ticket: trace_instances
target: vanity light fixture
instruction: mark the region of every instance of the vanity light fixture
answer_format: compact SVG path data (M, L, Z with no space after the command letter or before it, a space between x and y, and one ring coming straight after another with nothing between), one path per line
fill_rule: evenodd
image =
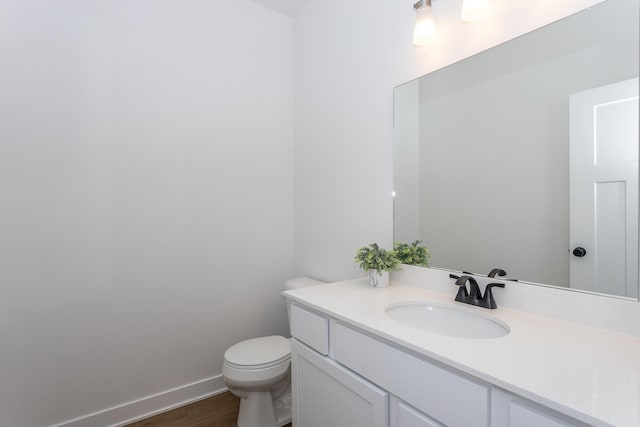
M463 0L461 16L461 21L466 22L473 22L478 20L482 18L489 9L489 0Z
M436 26L431 4L431 0L420 0L413 5L416 12L416 19L414 28L413 41L414 46L424 46L430 42L435 37L436 31Z
M432 0L418 0L413 6L416 13L416 18L413 36L413 45L417 47L421 47L426 45L434 39L437 31L436 26L435 19L432 8ZM473 22L479 20L486 14L490 7L490 0L463 0L460 18L462 22Z

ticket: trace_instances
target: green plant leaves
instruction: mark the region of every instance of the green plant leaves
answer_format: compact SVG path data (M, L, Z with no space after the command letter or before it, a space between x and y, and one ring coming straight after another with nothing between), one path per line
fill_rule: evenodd
M368 246L359 248L354 259L356 263L359 263L359 267L364 270L370 270L374 269L379 272L394 269L399 265L399 261L395 255L395 251L388 251L379 247L377 243L373 243Z
M432 256L426 247L420 245L423 241L417 240L410 244L396 242L394 245L394 250L389 251L379 247L378 243L373 243L358 249L354 261L359 264L359 267L364 270L388 271L396 268L400 264L415 265L429 267L428 259Z
M423 241L417 240L410 244L396 242L394 245L394 251L398 259L402 264L423 266L428 267L429 265L428 261L431 256L429 251L426 247L419 245Z

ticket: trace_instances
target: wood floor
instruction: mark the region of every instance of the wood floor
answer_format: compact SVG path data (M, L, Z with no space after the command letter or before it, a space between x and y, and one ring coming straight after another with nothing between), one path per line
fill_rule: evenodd
M237 427L236 423L239 407L239 398L235 397L230 392L226 392L173 410L159 415L130 424L125 427ZM292 427L289 423L286 427Z

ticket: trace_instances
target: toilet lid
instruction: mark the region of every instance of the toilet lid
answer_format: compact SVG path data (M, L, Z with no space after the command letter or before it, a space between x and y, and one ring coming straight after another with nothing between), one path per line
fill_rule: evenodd
M267 336L246 340L232 346L226 351L224 356L226 361L238 368L264 368L276 365L286 361L290 358L291 347L290 340L281 336Z

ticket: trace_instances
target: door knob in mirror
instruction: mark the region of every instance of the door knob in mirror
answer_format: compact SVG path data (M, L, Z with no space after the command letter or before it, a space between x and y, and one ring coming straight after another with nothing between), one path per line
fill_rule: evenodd
M586 251L584 248L580 247L576 247L572 252L574 256L579 257L583 257L586 255Z

